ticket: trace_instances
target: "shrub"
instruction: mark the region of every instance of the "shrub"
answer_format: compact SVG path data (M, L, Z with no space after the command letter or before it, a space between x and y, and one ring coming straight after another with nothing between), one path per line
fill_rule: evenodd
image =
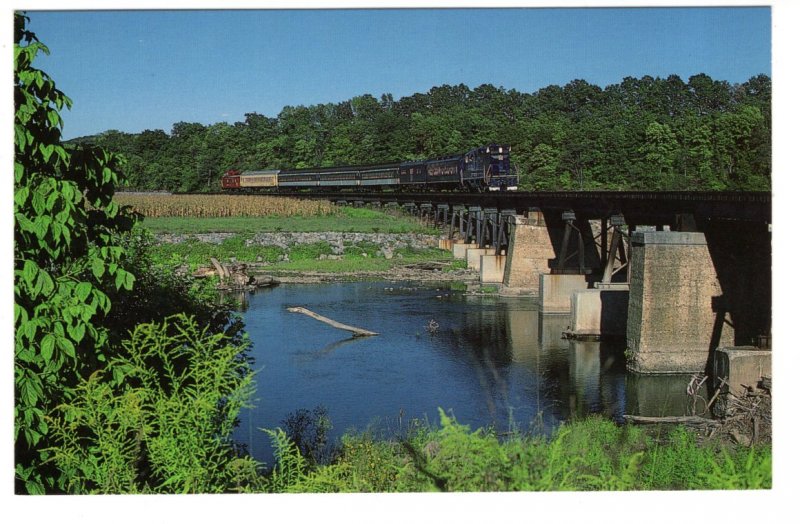
M95 372L78 386L75 397L55 410L51 422L56 446L50 449L52 460L63 473L59 487L68 493L142 493L159 492L208 493L262 489L256 463L251 458L238 456L230 437L240 409L248 403L253 389L253 374L244 357L242 344L235 344L222 333L212 333L184 315L176 315L161 322L139 325L122 345L124 353L111 361L105 369Z

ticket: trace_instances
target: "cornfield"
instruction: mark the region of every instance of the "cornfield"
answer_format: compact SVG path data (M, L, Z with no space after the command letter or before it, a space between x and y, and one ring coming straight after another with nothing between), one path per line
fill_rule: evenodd
M128 205L143 216L152 218L169 217L211 218L232 217L256 217L321 216L337 214L337 208L328 201L302 200L290 197L225 195L195 195L147 194L138 193L134 194L117 193L114 198L121 205Z

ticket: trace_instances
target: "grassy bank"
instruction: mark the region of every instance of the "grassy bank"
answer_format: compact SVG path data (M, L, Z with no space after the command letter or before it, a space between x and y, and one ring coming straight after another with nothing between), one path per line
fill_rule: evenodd
M333 252L331 246L326 241L309 244L296 244L283 248L274 245L262 246L250 242L252 235L240 234L226 239L218 244L189 239L180 243L163 243L152 246L152 254L158 263L174 266L186 264L191 272L198 267L208 265L212 257L224 262L234 259L240 262L263 265L267 271L308 271L331 272L383 271L402 265L424 262L454 262L451 253L434 248L418 249L405 248L393 251L392 258L386 258L379 245L370 242L344 243L344 253L339 258L329 259ZM460 267L457 263L453 268Z
M341 232L386 233L415 233L436 234L435 230L422 224L412 217L386 213L371 209L342 207L334 214L324 214L308 216L276 216L248 217L244 216L224 217L144 217L143 226L156 233L178 233L185 234L223 232L247 234L262 232L324 232L328 231Z
M212 257L224 262L235 261L266 266L268 271L342 273L386 271L398 266L426 262L451 262L451 253L432 248L410 248L396 249L388 256L382 245L370 241L344 242L344 250L334 254L332 246L327 242L299 243L286 246L262 245L252 240L257 233L317 233L420 234L435 235L439 233L412 217L396 212L386 212L367 208L333 207L314 214L287 216L256 216L200 217L177 216L147 217L143 220L143 227L155 233L181 234L228 233L235 234L219 243L205 242L191 237L180 243L157 243L151 251L158 263L172 266L187 265L191 271L210 262Z
M267 479L268 490L282 492L408 492L441 491L533 491L767 489L771 487L771 450L767 447L746 448L726 446L719 442L698 444L694 434L681 427L661 435L649 435L640 428L628 425L620 427L610 421L597 417L565 424L549 439L518 434L501 439L489 429L471 430L441 413L441 428L433 429L424 425L413 427L401 439L381 440L364 433L343 438L330 463L316 466L311 456L305 457L282 430L269 431L279 462Z

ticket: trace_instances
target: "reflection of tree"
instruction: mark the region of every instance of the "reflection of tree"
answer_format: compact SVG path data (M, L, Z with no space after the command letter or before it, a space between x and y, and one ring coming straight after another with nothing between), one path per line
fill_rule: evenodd
M242 290L238 291L220 291L220 297L219 301L220 305L227 304L232 304L237 312L246 312L249 307L249 292Z
M488 411L493 418L505 421L508 409L508 391L509 375L513 354L506 318L505 308L499 305L472 308L468 303L459 324L464 327L459 330L440 330L436 336L446 339L446 348L461 360L466 356L485 394L485 399Z

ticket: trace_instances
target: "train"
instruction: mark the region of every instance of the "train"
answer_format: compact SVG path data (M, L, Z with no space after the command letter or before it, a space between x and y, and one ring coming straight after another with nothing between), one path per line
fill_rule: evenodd
M492 144L472 149L465 153L424 160L374 165L327 167L285 170L273 169L253 171L228 170L223 176L221 182L222 190L228 192L283 192L303 190L315 191L332 190L350 190L359 191L392 189L417 191L444 190L456 190L473 192L494 191L515 191L518 187L518 177L510 156L510 147L503 145Z

